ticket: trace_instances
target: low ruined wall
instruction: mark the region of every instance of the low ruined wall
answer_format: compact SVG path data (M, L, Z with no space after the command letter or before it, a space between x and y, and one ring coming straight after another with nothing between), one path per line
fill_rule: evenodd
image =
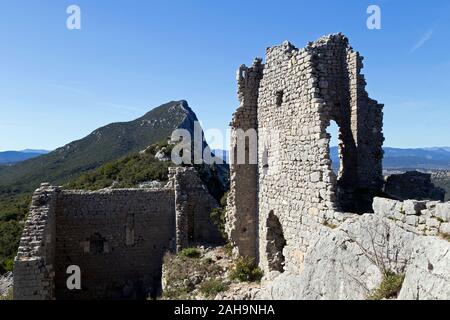
M35 192L29 216L25 226L14 268L14 298L18 300L83 299L140 299L156 295L160 289L162 258L167 251L186 247L196 242L217 242L222 240L221 234L210 219L211 210L218 206L217 201L211 196L194 168L180 168L170 168L170 184L163 188L155 189L107 189L95 192L62 190L45 184ZM81 290L68 290L67 281L72 274L67 273L70 266L79 266L81 273Z
M160 281L162 258L173 242L175 237L174 204L174 194L172 189L142 190L126 190L120 190L93 192L65 191L60 194L56 210L56 230L57 234L56 251L56 299L80 299L111 298L115 299L130 298L141 298L157 288ZM67 276L66 271L71 264L81 267L82 291L68 291L66 284Z
M400 174L394 174L387 177L384 186L384 192L388 195L398 200L416 199L419 200L431 200L444 201L445 197L445 190L434 185L431 180L431 174L423 173L415 171L412 171Z
M50 300L55 298L54 274L55 254L55 206L59 189L43 184L35 193L33 197L28 219L25 225L14 266L14 287L13 294L15 300Z
M408 231L423 235L435 236L440 234L443 235L450 235L450 202L444 203L437 201L421 201L413 200L399 201L382 198L375 198L374 200L373 207L375 214L386 217L391 220L395 221L398 226Z

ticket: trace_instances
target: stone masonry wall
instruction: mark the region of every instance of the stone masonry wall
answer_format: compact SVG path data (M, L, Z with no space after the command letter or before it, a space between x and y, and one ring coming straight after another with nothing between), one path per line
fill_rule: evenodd
M360 72L362 60L348 44L348 39L339 34L324 37L300 50L288 43L268 49L263 77L259 91L258 110L258 129L270 132L277 131L277 140L259 141L259 237L260 265L267 271L272 271L267 260L267 249L271 246L267 221L271 213L278 217L286 243L282 253L285 258L284 271L299 272L303 269L303 260L309 244L309 240L317 229L317 225L323 223L323 215L338 211L351 212L369 212L371 204L370 194L380 191L382 186L382 106L369 99L364 89L365 82ZM329 152L330 135L326 131L332 119L339 127L339 142L341 169L337 178L333 172ZM283 92L282 104L276 104L274 92ZM367 190L368 200L359 197L360 190ZM264 157L268 158L268 168L262 166Z
M165 188L143 189L107 189L94 192L64 190L44 184L34 194L30 212L22 237L14 268L14 298L18 300L83 299L141 299L156 295L160 288L162 259L166 251L184 248L195 242L218 242L222 240L220 232L210 219L212 209L218 207L217 201L211 196L194 168L169 168L170 183ZM69 276L66 269L70 266L78 266L81 271L81 290L69 290L66 283Z
M288 42L266 50L266 59L259 87L252 87L253 95L258 97L257 107L250 110L237 109L241 119L257 117L258 143L258 170L257 197L258 201L256 213L249 213L248 221L257 221L259 231L247 239L243 247L237 239L244 237L242 231L229 232L232 243L238 246L238 250L253 242L259 246L258 258L260 266L268 273L273 270L269 260L273 253L274 234L285 239L277 243L286 243L277 258L285 263L281 271L300 272L303 267L304 255L308 249L309 241L320 224L324 224L324 216L333 216L340 212L370 212L373 196L382 189L382 145L383 141L382 126L382 106L367 96L364 77L360 73L363 59L349 46L347 38L340 34L323 37L303 49L298 49ZM231 166L232 181L230 194L234 194L228 216L231 221L241 219L247 200L254 197L252 187L242 193L233 181L245 181L249 184L254 183L253 176L243 175ZM333 173L329 151L330 136L326 131L332 120L339 126L339 147L341 162L341 169L338 176ZM279 230L274 230L269 218L279 222ZM236 145L232 139L232 148Z
M144 298L158 290L161 272L163 254L173 246L175 237L174 200L174 193L172 189L161 189L147 190L125 189L94 192L74 191L64 191L60 194L56 208L56 230L57 234L56 249L56 299L111 299ZM68 291L66 284L67 276L66 271L69 265L76 265L81 268L82 290Z
M57 196L59 190L46 184L42 184L40 188L35 192L33 196L28 219L25 225L14 265L14 287L13 294L15 300L51 300L55 298L55 287L54 283L55 269L55 238L56 234L55 223L55 208Z
M257 201L258 179L257 152L255 147L252 155L251 142L256 148L257 140L252 141L252 132L256 138L257 128L257 110L258 92L260 81L262 77L263 67L261 63L261 59L255 59L253 66L249 68L242 65L237 74L238 88L238 94L241 104L234 114L231 124L231 137L230 190L227 200L228 202L227 209L228 213L227 226L226 226L229 237L236 250L238 255L252 257L256 257L257 253L257 244L255 240L257 237L258 222L257 217L258 205ZM238 161L238 155L245 155L244 161ZM243 132L248 133L247 137Z
M190 167L175 167L169 169L169 177L173 185L175 193L175 202L176 210L175 214L176 224L176 246L177 252L197 242L217 243L223 240L218 228L211 222L210 215L213 209L218 207L218 203L211 195L208 190L199 177L195 169Z
M407 231L420 235L434 236L441 235L450 235L450 202L445 203L438 201L426 201L410 200L400 201L382 198L374 198L373 208L375 213L396 222L398 226Z

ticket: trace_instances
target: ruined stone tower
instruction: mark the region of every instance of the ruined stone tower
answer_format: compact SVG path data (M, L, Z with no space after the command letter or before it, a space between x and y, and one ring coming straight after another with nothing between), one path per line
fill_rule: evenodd
M238 72L238 92L241 103L232 119L231 160L231 188L227 208L228 219L227 232L238 254L256 258L265 271L298 270L302 268L304 254L307 250L309 235L315 231L315 225L342 212L359 213L371 211L373 195L381 191L383 182L382 173L383 142L382 123L382 105L368 97L364 76L360 72L363 66L362 57L349 46L348 39L340 33L323 37L302 49L298 49L288 42L266 50L266 63L257 58L252 67L242 66ZM329 149L331 137L327 130L333 120L339 128L339 145L340 169L338 175L333 172ZM240 154L240 149L245 150L246 163L236 161ZM258 132L257 140L251 136L250 131Z

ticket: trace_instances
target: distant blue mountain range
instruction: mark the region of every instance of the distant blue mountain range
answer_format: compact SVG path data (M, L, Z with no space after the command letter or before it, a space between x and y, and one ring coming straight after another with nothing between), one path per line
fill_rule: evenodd
M384 149L385 153L383 163L383 167L386 169L446 169L450 170L450 147L440 147L426 148L406 149L385 147ZM333 164L336 168L339 164L338 147L331 147L331 156ZM216 155L228 161L229 156L228 151L222 150L212 150Z
M439 147L427 148L405 149L385 147L384 149L385 153L383 163L384 169L446 169L450 170L450 147ZM0 152L0 165L12 164L40 156L49 152L45 150L37 150L27 149L20 151L12 151ZM339 166L338 147L331 147L331 157L335 167ZM226 150L221 150L217 149L212 151L219 157L228 162L229 158L229 152Z
M0 152L0 165L5 165L12 164L23 161L40 156L41 155L46 154L50 151L43 150L39 150L25 149L27 150L17 151L10 151Z
M404 149L386 147L383 161L383 165L384 169L450 169L450 147L434 148L426 148ZM331 147L331 157L334 165L339 166L338 147Z

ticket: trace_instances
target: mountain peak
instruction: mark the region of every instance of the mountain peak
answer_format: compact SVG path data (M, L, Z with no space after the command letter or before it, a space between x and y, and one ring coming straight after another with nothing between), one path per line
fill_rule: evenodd
M153 144L167 141L175 129L181 128L189 130L193 130L194 121L198 121L196 115L185 100L169 102L153 109L140 118L127 122L112 123L95 130L87 136L79 140L70 143L54 151L40 157L25 161L4 169L0 171L1 186L20 186L32 190L43 181L49 181L55 184L62 184L74 177L86 172L97 168L103 164L144 149Z

